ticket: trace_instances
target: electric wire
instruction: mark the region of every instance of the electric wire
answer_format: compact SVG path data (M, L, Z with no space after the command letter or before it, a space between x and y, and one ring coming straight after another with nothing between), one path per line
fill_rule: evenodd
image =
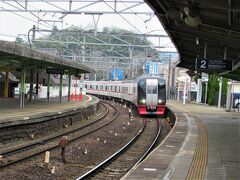
M122 15L108 4L107 2L103 0L104 3L115 12L123 19L136 30L142 34L143 34L140 30L129 21Z

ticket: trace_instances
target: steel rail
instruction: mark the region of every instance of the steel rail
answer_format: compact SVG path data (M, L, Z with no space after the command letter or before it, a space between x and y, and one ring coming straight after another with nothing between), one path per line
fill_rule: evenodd
M110 163L111 162L120 155L124 153L134 142L136 142L139 137L140 137L144 130L146 126L146 121L147 120L143 121L143 124L141 128L138 132L136 136L134 137L123 147L111 156L99 164L94 168L89 171L76 179L78 180L85 179L85 178L89 178L102 169L105 165ZM158 122L157 120L158 124L158 131L156 136L153 141L149 147L145 152L141 158L134 164L134 166L142 161L149 153L152 149L156 143L161 133L161 128L159 120Z
M40 140L38 140L29 144L27 144L18 148L16 148L12 150L6 150L4 153L4 151L0 154L3 155L5 157L15 154L20 152L34 147L39 145L46 144L46 143L62 136L65 136L72 133L76 132L93 124L97 122L107 116L109 112L109 110L106 106L105 104L101 103L107 110L106 111L104 114L94 121L73 129L66 132L60 133L62 134L55 135L51 137L47 137Z
M10 162L5 163L0 165L0 169L3 168L8 167L8 166L22 162L36 156L42 154L47 151L53 150L54 149L59 148L59 144L56 144L51 147L41 150L30 155L28 155L19 159L14 160ZM118 109L114 106L109 103L105 102L106 103L110 105L115 109L117 113L115 114L113 118L112 118L108 121L94 129L81 135L71 139L70 138L68 142L70 143L86 136L100 129L110 123L115 119L118 117L119 113L118 114ZM86 127L93 124L90 123L84 126L85 127ZM25 150L28 148L29 149L27 146L26 148L25 146ZM103 117L101 117L101 119L105 117L107 117L105 116ZM76 131L78 131L74 129L74 133ZM73 132L67 132L68 134ZM63 136L63 134L59 136L59 137ZM108 113L106 114L109 114L109 110ZM100 120L99 118L97 121ZM82 128L81 126L80 130ZM23 150L23 149L21 150L22 152ZM94 122L96 122L95 120ZM54 139L53 137L52 139Z

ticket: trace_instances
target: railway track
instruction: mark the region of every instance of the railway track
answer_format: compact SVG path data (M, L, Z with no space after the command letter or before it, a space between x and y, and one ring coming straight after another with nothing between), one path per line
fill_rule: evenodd
M159 137L161 133L161 120L157 119L148 120L143 120L143 124L142 127L135 136L135 137L130 140L127 144L111 156L105 160L101 162L94 168L77 178L79 180L88 178L95 179L119 179L125 174L133 167L143 160L148 154L156 144Z
M118 117L118 109L110 103L105 102L101 104L105 105L106 111L101 117L100 117L94 121L91 122L82 126L73 128L67 131L57 135L47 137L29 144L0 153L3 157L3 161L0 165L0 169L22 162L34 157L47 151L50 151L54 149L59 148L59 142L60 138L64 136L69 136L68 143L71 143L91 133L92 133L105 126L112 122L112 121Z

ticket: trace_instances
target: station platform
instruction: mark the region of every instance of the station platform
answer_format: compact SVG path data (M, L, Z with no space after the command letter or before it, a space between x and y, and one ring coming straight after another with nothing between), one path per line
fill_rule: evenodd
M226 112L226 109L213 107L207 105L190 103L183 105L182 103L175 101L170 101L167 105L176 115L176 123L174 127L163 142L140 164L124 177L122 179L132 180L147 179L153 179L151 180L161 179L165 180L172 179L181 180L185 179L190 180L202 179L213 180L240 180L240 112Z
M78 99L69 101L68 102L67 97L63 97L61 103L60 103L58 98L51 98L51 100L49 104L47 104L46 99L36 99L31 102L30 104L28 100L25 100L25 105L24 109L20 109L19 106L19 99L17 98L0 98L0 128L15 125L23 124L32 123L35 121L39 121L44 120L44 117L52 116L66 113L75 110L83 109L96 104L99 102L99 99L93 96L85 95L83 95L81 100Z

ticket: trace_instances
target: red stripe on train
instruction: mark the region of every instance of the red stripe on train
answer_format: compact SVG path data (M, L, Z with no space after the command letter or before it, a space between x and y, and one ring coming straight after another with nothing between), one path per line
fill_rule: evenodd
M143 105L137 107L138 111L139 114L142 115L149 115L147 114L152 115L150 114L155 115L163 115L165 111L165 106L159 106L157 107L157 111L151 112L153 111L147 111L147 107L145 106L141 106Z

